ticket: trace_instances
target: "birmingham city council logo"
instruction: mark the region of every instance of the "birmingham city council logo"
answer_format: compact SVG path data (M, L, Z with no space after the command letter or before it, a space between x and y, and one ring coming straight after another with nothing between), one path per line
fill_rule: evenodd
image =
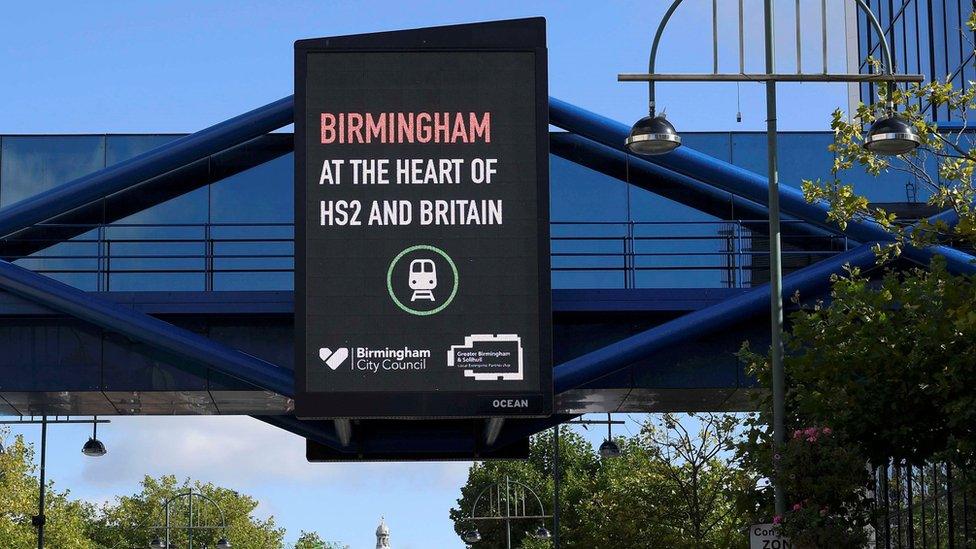
M334 371L349 357L349 349L346 347L337 348L334 352L329 348L319 348L319 355L321 360L324 361L329 368Z

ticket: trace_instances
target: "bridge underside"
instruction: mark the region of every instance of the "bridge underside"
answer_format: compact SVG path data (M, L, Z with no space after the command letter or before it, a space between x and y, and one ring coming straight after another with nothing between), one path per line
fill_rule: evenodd
M29 415L167 415L225 414L270 415L289 414L292 404L288 398L216 372L206 365L183 360L10 294L0 293L0 404L0 414ZM762 316L720 335L692 341L649 356L632 367L580 388L557 395L558 413L720 410L745 410L749 405L747 395L752 384L733 355L743 340L762 342L767 335ZM289 292L104 292L97 296L153 316L274 364L291 365L293 356L293 294ZM745 290L737 289L629 289L625 290L555 290L554 305L556 363L561 363L689 312L713 305Z

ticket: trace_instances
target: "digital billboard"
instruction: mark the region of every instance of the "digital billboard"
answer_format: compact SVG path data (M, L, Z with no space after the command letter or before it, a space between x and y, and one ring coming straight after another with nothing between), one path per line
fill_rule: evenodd
M548 110L544 19L538 18L311 40L296 41L296 416L308 418L543 416L552 413L551 323L549 265Z

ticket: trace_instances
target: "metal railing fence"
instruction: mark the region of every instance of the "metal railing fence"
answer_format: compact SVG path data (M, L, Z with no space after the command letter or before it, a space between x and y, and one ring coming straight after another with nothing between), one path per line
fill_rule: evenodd
M116 223L108 225L72 225L81 235L65 242L55 238L32 237L29 241L50 246L34 254L9 258L19 265L91 290L105 291L143 289L156 290L192 288L198 290L247 289L250 282L260 289L290 289L294 263L294 224L287 223ZM762 283L768 279L766 220L727 220L723 221L557 221L551 223L551 256L554 287L608 287L629 288L681 286L743 288ZM785 258L787 270L800 268L849 248L844 236L810 236L794 230L801 222L785 221ZM39 225L63 230L66 225Z
M946 548L951 549L976 547L976 528L973 504L976 503L976 477L971 472L948 463L934 463L918 466L893 461L885 466L879 467L874 471L876 520L875 531L875 547L882 549Z

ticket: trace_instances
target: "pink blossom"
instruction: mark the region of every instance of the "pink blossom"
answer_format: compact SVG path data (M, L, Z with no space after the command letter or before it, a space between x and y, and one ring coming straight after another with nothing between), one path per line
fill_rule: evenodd
M800 503L795 503L792 508L793 511L798 511L802 509L802 504Z
M828 427L824 427L826 428L823 428L823 432L825 435L829 435L832 433L832 429Z
M784 518L780 515L775 515L773 518L773 524L777 525L782 523Z

